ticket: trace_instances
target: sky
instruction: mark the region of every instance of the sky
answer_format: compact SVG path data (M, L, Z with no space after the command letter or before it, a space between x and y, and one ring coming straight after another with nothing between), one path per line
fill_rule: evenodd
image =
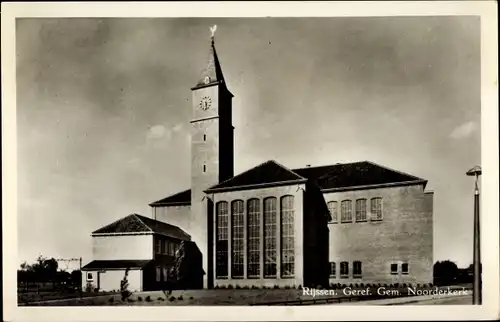
M434 191L434 261L449 259L464 267L472 263L473 180L464 173L480 161L480 22L478 17L444 17L228 18L70 18L18 19L16 23L17 144L18 150L18 260L32 262L39 255L60 258L83 256L84 262L91 260L91 232L131 213L151 215L149 203L190 187L190 153L191 87L195 85L207 63L211 25L217 24L215 44L228 88L233 94L233 124L235 128L235 175L271 158L290 168L369 160L428 180L427 189Z

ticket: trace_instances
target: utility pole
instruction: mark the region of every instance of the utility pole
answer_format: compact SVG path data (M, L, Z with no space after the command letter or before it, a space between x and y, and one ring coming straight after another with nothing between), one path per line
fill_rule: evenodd
M481 295L482 288L481 267L480 244L480 229L479 206L479 197L480 195L478 185L478 177L482 174L482 170L480 166L475 166L474 168L470 169L467 173L468 176L475 176L474 205L474 226L473 249L473 270L474 274L473 291L473 305L481 305L482 301L482 293Z
M82 257L78 257L80 258L63 258L55 259L59 262L65 262L68 266L69 264L69 263L78 261L79 262L80 280L79 286L80 296L81 297L83 296L82 291L82 283L83 279L82 272Z
M80 298L84 297L83 296L82 291L83 286L82 288L83 281L82 264L82 257L79 258L79 263L80 279L79 287L80 293Z

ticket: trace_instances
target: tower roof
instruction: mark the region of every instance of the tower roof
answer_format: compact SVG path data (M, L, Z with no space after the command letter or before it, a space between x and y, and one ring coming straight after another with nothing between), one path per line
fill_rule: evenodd
M193 88L194 89L196 88L214 84L220 84L224 83L224 79L222 71L215 47L214 33L217 26L211 28L212 33L210 49L209 48L208 62L206 68L202 72L200 77L197 83Z

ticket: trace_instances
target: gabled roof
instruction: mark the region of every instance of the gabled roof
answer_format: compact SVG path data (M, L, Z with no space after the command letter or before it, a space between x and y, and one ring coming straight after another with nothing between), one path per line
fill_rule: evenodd
M310 181L314 181L321 190L356 188L379 185L390 185L408 183L426 183L426 180L401 172L381 166L372 162L366 161L351 163L302 168L291 170L272 160L270 160L217 185L210 188L205 192L237 189L236 188L273 185L281 183L290 183Z
M136 214L132 214L103 227L93 232L92 235L105 235L116 234L139 233L144 233L159 234L178 239L187 241L191 240L191 236L178 227L173 225Z
M321 190L338 190L353 189L374 186L384 186L422 183L425 187L427 180L412 175L388 168L369 161L329 165L314 167L299 168L291 170L272 160L270 160L246 171L230 179L209 188L206 192L224 191L243 188L260 187L309 181L315 182ZM191 190L186 190L150 204L149 206L190 205L191 199Z
M369 161L363 161L354 163L338 164L325 166L294 169L293 171L311 180L314 180L321 190L333 189L352 188L357 187L379 185L407 183L415 183L419 182L426 183L424 179L419 178L402 172L387 168Z
M191 189L187 189L187 190L182 191L151 203L149 205L154 207L154 206L175 205L190 205L191 201Z
M95 260L82 267L82 271L87 271L107 269L110 270L127 269L125 268L134 269L140 269L144 267L153 260Z
M230 179L209 188L205 191L217 191L229 189L233 189L237 187L243 187L248 188L258 186L258 187L269 185L303 182L308 180L289 169L279 164L273 160L269 160Z

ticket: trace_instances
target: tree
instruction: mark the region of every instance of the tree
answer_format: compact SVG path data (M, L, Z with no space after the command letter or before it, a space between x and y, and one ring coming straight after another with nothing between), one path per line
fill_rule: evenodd
M168 273L168 281L166 286L169 292L173 289L194 289L203 288L203 278L204 272L202 266L202 255L195 243L191 242L182 241L178 249L175 254L174 264L170 269Z
M82 287L81 286L82 280L82 272L79 270L73 270L70 274L70 278L73 285Z
M31 265L24 262L20 265L20 270L18 270L18 277L22 280L34 282L46 282L50 281L55 282L57 276L58 268L58 262L53 258L46 258L41 255L37 258L36 262Z
M456 280L459 274L459 270L456 264L448 259L444 261L439 261L435 263L433 269L434 279L434 283L438 285L449 285L453 284Z
M129 284L128 282L128 278L129 268L126 268L124 277L121 281L120 285L120 289L122 301L126 301L132 294L128 289Z

